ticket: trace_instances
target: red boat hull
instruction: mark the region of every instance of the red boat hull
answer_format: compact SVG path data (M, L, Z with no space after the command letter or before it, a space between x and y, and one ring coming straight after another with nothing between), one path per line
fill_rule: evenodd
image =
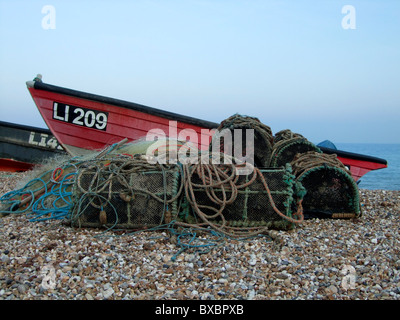
M23 162L12 159L10 159L0 158L0 171L13 172L21 172L31 170L34 166L36 164L31 163Z
M166 137L175 138L185 141L189 140L201 149L207 149L210 143L213 131L217 124L200 120L201 125L195 125L196 121L186 122L186 117L179 121L179 115L171 115L170 119L165 117L140 111L133 108L136 104L116 100L127 106L120 107L107 103L107 98L98 96L100 101L86 99L66 94L37 89L28 86L30 93L47 125L55 137L70 154L77 155L85 153L89 150L98 150L127 138L131 141L146 137L151 133L164 133ZM138 105L142 108L147 108L151 111L156 109Z
M361 160L357 159L346 158L338 156L337 158L350 169L352 176L353 177L355 181L357 181L364 175L370 171L380 169L387 168L387 164Z

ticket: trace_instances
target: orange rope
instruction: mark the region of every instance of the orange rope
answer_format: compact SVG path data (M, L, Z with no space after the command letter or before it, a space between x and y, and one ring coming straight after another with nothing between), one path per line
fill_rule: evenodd
M59 181L62 176L64 172L65 171L61 168L59 167L55 169L54 170L52 174L52 178L55 182Z

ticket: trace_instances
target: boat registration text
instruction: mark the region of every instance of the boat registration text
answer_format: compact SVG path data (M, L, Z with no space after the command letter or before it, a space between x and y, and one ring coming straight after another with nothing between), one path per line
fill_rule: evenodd
M59 120L77 125L96 129L105 131L107 126L108 117L108 113L76 106L68 105L62 103L54 102L53 105L53 119Z

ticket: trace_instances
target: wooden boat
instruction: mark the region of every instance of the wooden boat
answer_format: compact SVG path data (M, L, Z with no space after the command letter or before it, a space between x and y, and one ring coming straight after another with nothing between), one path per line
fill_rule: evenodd
M0 121L0 171L16 172L29 170L36 164L43 162L44 160L57 154L66 154L62 147L48 129L45 129L29 126Z
M214 129L218 127L218 123L198 119L134 103L70 89L49 84L43 83L40 76L31 81L26 82L29 91L44 120L53 134L67 152L73 155L80 155L92 150L99 150L127 138L130 142L142 138L150 132L157 133L165 133L166 137L175 138L181 141L189 140L198 146L200 150L208 149ZM336 153L339 159L350 169L356 180L369 171L387 167L387 160L328 148L321 148L323 152Z

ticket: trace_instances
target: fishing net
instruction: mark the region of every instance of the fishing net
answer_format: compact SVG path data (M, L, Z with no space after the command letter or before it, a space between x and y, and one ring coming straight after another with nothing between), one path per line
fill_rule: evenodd
M349 173L336 157L323 154L317 147L298 134L285 130L276 134L274 146L270 129L255 118L234 115L221 123L220 129L254 129L255 165L221 152L202 152L175 139L170 140L148 141L140 140L134 143L128 143L124 140L97 153L68 159L33 178L23 187L0 197L0 214L26 213L32 222L50 219L66 219L72 226L128 229L145 229L172 223L176 227L196 227L234 237L244 237L263 233L270 229L290 229L303 220L303 207L308 216L319 215L337 217L358 216L360 212L357 186ZM175 150L171 164L171 147ZM271 166L257 166L269 162ZM197 156L199 161L192 162ZM188 152L192 157L185 157Z
M274 143L269 163L269 167L279 167L291 162L297 154L306 153L304 152L312 151L322 153L320 149L317 146L310 142L300 134L294 133L289 130L282 130L275 134L274 139Z
M206 165L185 166L185 186L186 198L193 210L196 221L190 222L201 225L209 225L219 232L233 236L246 236L260 233L269 229L290 229L303 220L301 202L304 192L300 183L296 183L289 164L284 168L269 168L261 169L255 168L250 175L236 175L235 165Z
M136 225L158 225L165 215L171 213L175 209L174 196L179 167L157 163L158 156L165 158L165 154L168 150L168 141L158 141L150 154L146 155L149 146L153 143L142 140L134 143L128 143L124 140L101 151L79 157L69 158L59 162L54 162L51 169L38 169L30 180L22 187L3 195L0 199L0 215L6 215L12 213L26 213L31 221L40 221L50 219L69 219L73 225L88 226L119 226L132 227ZM145 213L148 217L142 218Z
M297 181L301 183L307 192L303 200L304 217L308 218L318 217L335 218L352 218L361 216L358 186L352 177L350 172L337 158L336 154L323 154L311 151L303 154L298 154L291 163Z
M218 150L212 150L216 152L220 151L233 156L238 159L244 158L250 154L253 155L252 163L259 167L267 167L271 154L273 142L273 137L271 129L257 118L235 114L221 122L220 126L217 129L217 133L221 133L213 136L213 139L210 148L211 150L214 145L221 146ZM225 135L228 130L229 134Z

